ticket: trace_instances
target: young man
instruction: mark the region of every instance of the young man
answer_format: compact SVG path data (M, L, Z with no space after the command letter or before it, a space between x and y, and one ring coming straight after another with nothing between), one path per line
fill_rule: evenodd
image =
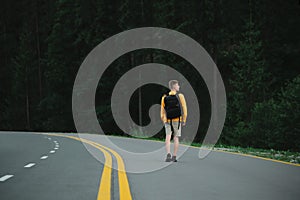
M161 120L163 121L165 128L166 136L165 143L167 154L166 162L168 162L172 161L177 162L176 156L177 154L179 143L179 138L181 135L181 130L182 126L185 126L187 115L187 108L185 99L183 94L179 93L179 88L180 88L179 84L177 80L172 80L170 81L169 82L169 87L171 91L167 94L163 95L162 99L161 100ZM173 131L174 147L174 149L173 156L171 156L170 149L170 145L171 135Z

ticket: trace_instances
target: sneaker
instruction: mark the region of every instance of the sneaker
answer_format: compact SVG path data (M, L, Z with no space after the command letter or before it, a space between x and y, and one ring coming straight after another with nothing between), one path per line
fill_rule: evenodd
M173 162L177 162L176 156L172 156L172 160Z
M171 162L171 154L169 153L168 152L167 157L165 161L167 162Z

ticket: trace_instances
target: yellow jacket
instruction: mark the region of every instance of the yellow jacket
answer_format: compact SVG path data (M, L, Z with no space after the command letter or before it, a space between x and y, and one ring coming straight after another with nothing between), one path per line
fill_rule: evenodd
M179 93L178 96L181 104L182 112L183 112L181 118L180 116L180 121L186 123L184 122L186 122L187 114L187 108L185 99L183 94ZM162 99L161 100L161 121L162 119L163 123L170 122L171 120L169 119L167 119L165 109L164 99L166 95L163 95ZM174 95L177 93L173 91L171 91L170 90L169 95ZM172 119L173 122L174 121L179 121L179 118L174 118L176 119Z

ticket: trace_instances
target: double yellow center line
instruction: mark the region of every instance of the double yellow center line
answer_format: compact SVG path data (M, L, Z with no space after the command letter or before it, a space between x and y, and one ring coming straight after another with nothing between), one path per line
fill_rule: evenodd
M111 200L111 195L112 163L112 155L116 157L118 168L118 174L119 192L120 200L131 200L132 198L126 172L124 162L121 156L115 151L114 150L102 145L92 141L85 139L72 136L63 135L59 134L46 134L48 135L64 137L80 141L90 145L98 149L104 154L105 160L104 168L103 169L97 197L97 200Z

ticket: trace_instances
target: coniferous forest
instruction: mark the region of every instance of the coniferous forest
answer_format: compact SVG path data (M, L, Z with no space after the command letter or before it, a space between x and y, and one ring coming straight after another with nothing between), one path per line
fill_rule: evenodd
M72 91L77 72L86 55L97 45L111 36L126 30L141 27L163 27L179 31L191 37L203 46L217 65L224 81L227 95L227 113L225 125L219 143L221 144L283 150L300 151L300 4L298 0L226 0L162 0L158 1L148 0L126 0L122 1L112 0L25 0L19 1L1 0L0 11L0 130L50 131L69 132L76 132L72 115ZM152 62L161 63L171 66L181 72L189 80L200 96L201 121L195 142L201 142L208 127L210 116L210 101L206 87L201 77L193 72L192 66L182 58L165 51L150 49L129 52L113 62L99 82L96 97L96 110L99 122L105 131L114 134L124 135L116 125L111 113L110 104L112 89L122 74L135 66ZM131 115L136 122L149 123L148 111L149 105L160 102L160 98L165 89L157 85L145 85L135 92L132 98L132 105L137 105L138 100L142 98L142 106L130 106ZM161 132L154 137L163 138L165 133Z

